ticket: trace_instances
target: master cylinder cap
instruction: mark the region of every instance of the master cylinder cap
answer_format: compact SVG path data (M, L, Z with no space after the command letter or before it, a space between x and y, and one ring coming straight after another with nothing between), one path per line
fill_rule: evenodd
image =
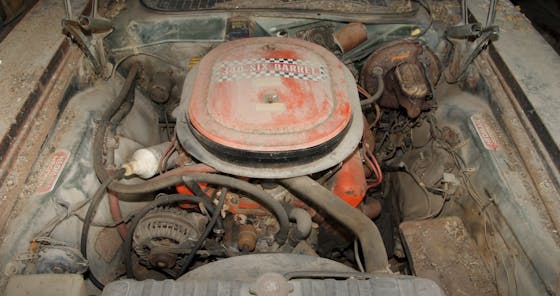
M242 176L266 178L279 178L303 175L326 169L344 160L358 144L363 128L360 105L354 78L342 63L329 51L315 44L297 39L265 37L245 39L224 43L208 53L188 76L184 87L180 115L184 118L178 122L178 136L186 150L196 158L224 172Z

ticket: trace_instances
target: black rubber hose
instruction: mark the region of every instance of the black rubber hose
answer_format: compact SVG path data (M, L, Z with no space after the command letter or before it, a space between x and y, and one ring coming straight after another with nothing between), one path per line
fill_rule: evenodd
M214 206L210 203L209 198L209 196L205 193L199 185L199 184L194 182L190 182L185 184L194 194L195 195L199 197L203 197L204 199L208 204L205 204L205 207L208 208L212 206ZM220 215L217 220L217 227L222 230L224 229L222 219Z
M202 246L212 230L218 219L220 217L221 211L225 202L227 193L227 189L223 188L221 193L220 198L211 219L204 232L197 242L195 246L191 251L188 256L184 257L184 258L180 264L181 268L179 273L176 278L178 278L185 273L191 265L196 255L196 253Z
M107 189L112 182L117 179L122 178L124 174L124 170L119 170L111 177L106 170L102 162L103 148L107 129L111 124L111 119L118 114L116 120L121 121L131 108L134 95L134 89L133 85L139 70L139 64L134 64L130 69L126 79L119 94L106 111L104 112L94 136L92 147L93 153L93 164L95 172L102 184L94 194L91 199L90 205L86 214L82 228L80 243L80 250L84 258L87 259L87 250L89 231L93 219L98 209L98 207L105 194ZM95 286L102 291L104 284L99 281L90 268L86 275ZM130 102L126 104L128 98Z
M208 211L210 215L213 215L215 209L210 199L211 198L206 195L204 196L200 196L196 195L191 197L193 198L189 200L186 200L198 204L202 203L204 206ZM191 195L179 194L168 194L164 196L168 198L179 197L186 197ZM218 229L223 229L223 224L221 223L221 219L218 219L217 224Z
M92 147L93 153L93 166L97 176L101 183L108 179L109 175L103 163L104 144L108 127L113 125L117 125L131 109L134 99L134 83L139 73L140 68L140 64L133 64L130 68L127 76L119 94L113 101L109 107L103 114L94 135ZM158 177L136 184L126 184L116 181L108 185L108 189L117 193L120 200L132 202L139 201L145 201L146 197L142 194L153 192L183 183L182 177L177 175L158 178Z
M130 68L127 76L120 92L103 114L99 122L93 138L92 151L93 149L93 166L97 176L101 183L108 179L109 175L103 163L104 144L108 127L116 125L125 117L132 107L134 99L134 83L140 71L140 64L133 64ZM108 185L108 189L120 194L118 197L120 200L132 202L137 201L146 201L142 194L149 193L183 183L182 177L178 175L159 177L136 184L126 184L116 181Z
M245 181L231 177L214 174L200 174L194 173L183 176L183 182L187 183L191 182L204 183L223 186L231 189L235 189L245 193L249 194L248 198L250 198L266 208L275 216L280 226L280 231L275 235L276 240L280 245L284 244L287 238L290 225L288 216L282 205L265 191Z
M361 106L367 106L374 103L381 98L382 95L384 91L384 84L383 69L380 67L376 67L373 69L373 73L376 77L377 83L377 87L376 92L366 99L361 101L360 102Z
M148 212L157 207L173 204L186 201L196 203L203 203L209 212L211 212L213 218L217 215L219 216L221 209L212 206L208 207L207 203L212 204L207 199L195 196L174 194L176 195L167 195L153 201L137 212L131 222L127 235L123 244L124 249L125 265L127 276L129 278L135 278L134 272L132 266L132 249L133 235L139 222Z
M299 241L304 240L308 238L311 232L312 228L312 219L309 213L305 210L301 208L292 208L289 212L289 217L290 221L295 222L296 226L295 230L291 232L290 240L293 244L297 244Z
M153 192L187 182L192 182L205 183L223 186L236 189L248 194L248 197L254 200L269 210L276 218L280 225L280 230L276 236L276 239L279 244L283 244L286 241L289 229L289 220L287 214L282 205L266 192L251 184L242 180L222 175L201 173L186 173L188 174L171 176L164 178L155 178L136 184L125 184L118 182L113 182L109 185L109 189L119 193L119 199L129 201L139 201L135 198L130 199L126 197Z
M80 250L83 257L87 260L87 246L90 226L93 219L97 212L98 207L102 199L106 192L107 186L113 181L124 176L124 170L119 170L116 174L107 178L101 185L92 197L89 207L83 222L81 235L80 246ZM91 269L89 269L86 275L90 280L98 289L103 290L104 286L100 281L96 278Z
M327 189L312 179L306 176L298 177L280 180L279 182L303 201L323 210L345 227L354 233L360 242L363 252L367 272L385 272L388 265L387 253L382 238L376 225L366 216L363 213L346 203Z
M92 150L93 152L93 164L94 170L98 178L102 183L109 178L109 174L106 169L103 163L104 144L108 127L112 125L117 125L131 109L134 99L134 83L139 73L140 68L140 64L133 64L130 68L127 76L120 92L103 114L99 122L93 138ZM108 189L120 194L118 198L125 201L144 201L147 199L142 194L152 192L182 183L181 176L176 176L170 178L150 180L136 185L125 184L115 181L108 185Z
M108 127L112 124L111 121L112 119L126 102L128 98L134 97L134 83L139 72L140 66L139 64L133 64L130 68L128 74L119 94L113 101L109 107L103 114L98 124L98 126L94 135L92 147L93 153L93 164L94 170L97 176L102 183L109 178L109 174L106 169L103 163L103 155L104 149L103 149ZM119 113L118 120L122 120L124 116Z
M163 178L158 177L136 184L125 184L118 182L114 182L109 185L109 189L119 193L119 199L131 201L135 201L137 199L128 199L125 197L153 192L180 184L193 182L200 183L205 183L224 186L230 188L236 189L248 194L248 197L254 200L269 210L276 218L280 226L280 230L276 236L276 239L279 244L283 244L287 239L289 228L289 220L287 214L282 205L266 192L247 182L234 178L216 174L194 173L189 173L182 175L176 175Z
M120 194L118 197L121 200L131 202L142 201L146 200L142 195L175 186L175 185L184 184L182 177L182 175L175 175L162 178L156 177L152 179L143 181L139 183L135 184L125 184L121 182L117 182L115 181L108 185L108 189Z

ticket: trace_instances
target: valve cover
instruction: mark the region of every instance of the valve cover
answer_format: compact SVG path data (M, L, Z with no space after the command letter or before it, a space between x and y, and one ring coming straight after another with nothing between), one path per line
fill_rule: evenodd
M178 133L182 143L192 155L224 172L248 176L247 172L234 171L227 169L235 166L256 169L262 169L260 173L250 173L255 177L263 177L262 171L307 166L307 169L290 174L277 172L266 177L283 177L294 174L301 175L321 169L311 164L333 153L345 141L352 140L345 146L356 148L360 137L346 135L353 129L361 135L362 126L359 108L359 101L354 80L344 65L329 51L315 44L297 39L267 37L243 39L223 44L209 52L201 61L194 74L190 73L184 88L182 109L185 119L184 130L179 125ZM341 161L353 151L345 149L333 155L337 161L329 160L331 166ZM354 117L358 117L360 123L356 126ZM229 163L226 168L218 163ZM329 165L318 166L325 170ZM200 155L199 150L204 150L204 156ZM189 78L194 81L189 85Z

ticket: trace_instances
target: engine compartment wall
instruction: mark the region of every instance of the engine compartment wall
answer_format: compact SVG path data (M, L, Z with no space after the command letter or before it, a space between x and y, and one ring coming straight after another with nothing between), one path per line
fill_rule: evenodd
M75 207L87 201L100 184L92 168L92 160L91 142L99 115L118 92L122 79L116 79L108 82L100 83L76 94L61 113L56 126L52 131L27 182L27 190L29 198L19 203L16 211L11 214L14 219L10 223L0 249L0 265L5 276L0 277L3 285L10 274L23 272L22 268L25 261L19 255L27 253L30 241L39 236L44 236L51 226L55 225L58 219L63 218L75 211ZM157 113L152 103L138 92L135 105L130 114L123 122L117 134L121 136L115 161L120 164L137 148L158 143L160 139ZM52 232L52 236L55 240L64 241L72 248L79 248L81 221L75 216L71 216ZM54 182L53 190L39 194L36 191L43 183L53 181L45 178L46 172L52 168L52 155L62 150L69 158L60 169L60 175ZM101 207L96 219L104 223L112 221L106 202ZM122 206L127 211L138 207L142 204L124 202ZM90 264L102 259L97 252L90 252L94 255ZM74 213L82 218L85 212L83 208ZM106 264L100 264L101 269ZM111 236L119 240L118 236ZM110 232L116 232L114 228Z
M469 81L478 83L473 91L473 85L462 85L473 93L457 93L457 89L445 89L442 96L451 96L450 100L442 99L438 117L446 124L452 125L459 131L465 143L461 147L471 179L483 201L480 214L475 209L479 206L470 201L461 201L464 212L459 213L466 222L468 228L484 251L489 245L496 249L497 255L488 250L489 266L496 266L496 275L502 291L518 290L524 294L555 292L558 269L558 236L548 217L546 203L539 198L539 186L548 184L530 180L528 176L534 174L517 155L527 146L517 147L507 118L515 122L515 117L503 115L504 105L496 100L497 93L487 89L486 84L478 80L476 74ZM91 171L91 152L88 147L99 114L109 100L116 96L116 85L106 86L96 85L96 91L90 90L74 97L64 111L47 142L28 184L29 199L22 200L12 215L15 219L11 221L9 231L2 244L0 264L8 274L17 273L24 259L16 256L25 251L29 241L41 227L50 223L50 217L68 213L66 207L84 199L93 192L98 183L96 177ZM170 35L150 37L149 27L158 21L156 17L136 23L136 29L130 28L134 38L115 43L119 49L113 53L116 60L122 62L137 50L151 49L141 54L155 70L161 66L161 59L148 56L154 52L171 57L163 62L165 70L171 67L177 71L175 79L180 81L189 68L191 60L203 55L216 44L226 40L227 14L208 26L215 34L205 34L213 32L202 32L198 35ZM157 118L158 110L137 92L137 107L123 123L125 127L120 129L119 153L115 162L120 163L136 148L160 143ZM49 164L51 155L60 151L67 151L69 159L53 191L39 196L32 193L45 168ZM78 218L73 217L53 233L53 237L68 242L73 247L77 246L79 231ZM100 261L113 256L118 256L118 250L114 248L103 256L94 255L91 262L95 269L110 272ZM270 20L259 20L257 31L261 34L278 33L280 23L271 25ZM497 141L501 148L494 150L484 135L484 125L495 132ZM162 22L166 29L189 24L180 21L180 16L165 16L175 20ZM94 231L95 236L99 235L108 240L118 238L112 230L101 234ZM99 216L109 217L106 205L102 205ZM486 226L494 226L497 231L491 233L488 240ZM128 211L135 207L124 202L122 207ZM493 218L493 222L486 221L486 214ZM487 75L488 68L477 69ZM287 34L297 33L287 28ZM86 100L84 96L91 96L91 101Z

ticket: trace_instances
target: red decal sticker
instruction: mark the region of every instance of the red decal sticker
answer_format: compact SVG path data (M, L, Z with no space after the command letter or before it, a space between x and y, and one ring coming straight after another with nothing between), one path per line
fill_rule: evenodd
M38 187L35 194L44 194L49 192L53 190L69 158L70 154L67 150L57 150L51 155L45 170L42 173L41 179Z
M483 145L487 150L496 151L500 148L499 142L495 133L492 127L491 120L486 116L482 114L476 114L471 116L471 120Z

